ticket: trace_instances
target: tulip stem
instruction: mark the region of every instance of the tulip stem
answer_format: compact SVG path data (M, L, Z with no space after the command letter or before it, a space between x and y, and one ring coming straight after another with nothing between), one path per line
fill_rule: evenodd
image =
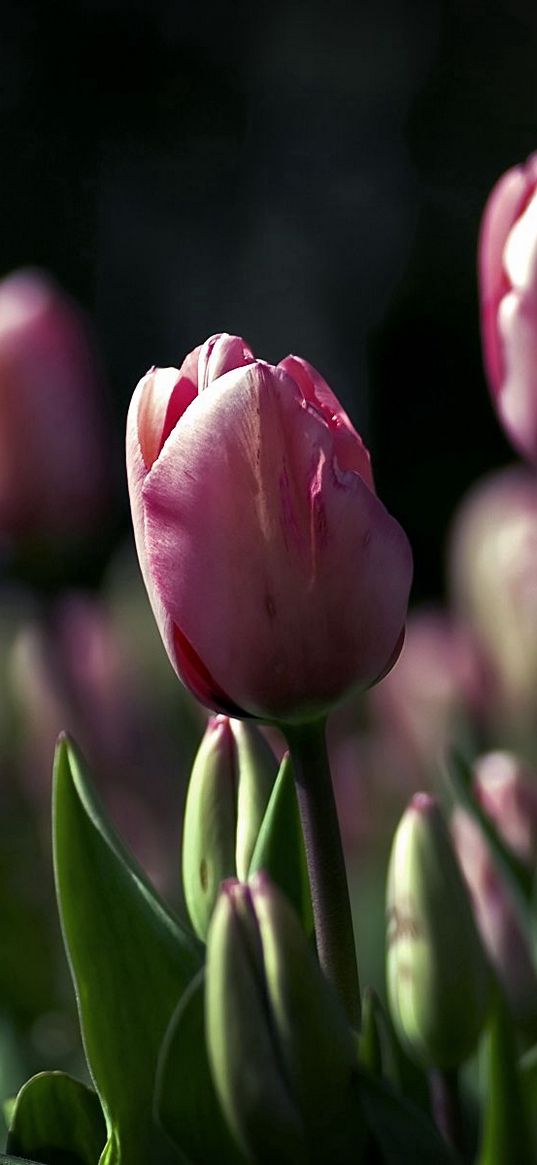
M311 890L317 950L322 969L336 990L354 1027L359 1027L361 1013L359 984L351 909L343 851L325 738L325 719L300 726L286 725L284 729L291 755L304 837Z
M457 1069L449 1070L434 1070L430 1072L429 1080L432 1108L436 1124L447 1143L461 1153L464 1149L464 1126L460 1096L458 1073Z

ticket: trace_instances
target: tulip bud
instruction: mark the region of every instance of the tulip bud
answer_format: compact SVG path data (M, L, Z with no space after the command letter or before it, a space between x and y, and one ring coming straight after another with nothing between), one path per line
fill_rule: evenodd
M273 1165L275 1160L288 1165L330 1161L342 1165L358 1160L363 1132L352 1109L351 1080L357 1062L354 1038L338 1001L323 976L299 922L285 898L262 872L245 884L225 882L216 907L208 937L206 981L206 1026L209 1056L215 1085L227 1121L247 1157L263 1165Z
M102 417L101 382L102 376L85 321L75 304L43 273L21 270L0 282L0 531L11 537L45 536L54 537L77 536L101 522L110 493L107 430Z
M446 1069L457 1067L472 1053L485 1022L489 1000L490 974L475 924L469 898L440 808L432 796L420 792L414 796L397 829L391 853L388 876L387 987L392 1017L399 1036L413 1058L431 1068Z
M271 750L254 725L219 715L210 720L194 762L187 795L184 819L182 860L184 893L191 921L198 936L205 940L221 881L233 877L246 880L258 834L278 770L277 762Z
M537 1017L537 979L533 965L528 937L514 897L500 872L481 829L465 810L457 809L452 818L451 829L458 858L471 896L475 916L482 940L515 1017L522 1026L533 1023Z
M456 516L451 537L450 568L454 604L460 615L472 628L489 663L491 674L491 696L496 722L500 716L503 737L509 739L524 730L524 724L533 727L537 701L537 501L537 481L533 473L520 465L491 475L472 488Z
M318 717L354 689L370 687L393 665L401 647L412 569L411 552L405 534L376 497L368 452L328 385L307 362L291 355L275 366L255 358L241 338L218 334L188 356L180 369L152 369L140 382L131 401L127 429L127 465L134 530L142 574L172 666L197 698L211 708L235 716L298 724Z
M537 153L524 164L510 169L495 186L487 202L482 222L479 251L482 335L484 362L496 410L514 446L532 461L537 460Z

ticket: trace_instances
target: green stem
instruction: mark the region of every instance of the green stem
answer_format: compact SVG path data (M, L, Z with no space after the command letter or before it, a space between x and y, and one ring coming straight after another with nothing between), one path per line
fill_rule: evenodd
M325 739L325 719L298 726L285 724L284 731L290 748L305 843L312 898L317 948L320 963L326 976L339 994L352 1025L358 1027L360 1023L360 994L351 910L345 865Z

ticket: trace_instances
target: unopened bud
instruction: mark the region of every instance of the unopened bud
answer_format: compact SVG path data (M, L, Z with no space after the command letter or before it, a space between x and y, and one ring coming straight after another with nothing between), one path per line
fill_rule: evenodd
M250 861L278 769L277 761L258 730L252 725L220 715L210 720L193 765L185 808L182 858L184 893L189 914L196 933L204 941L220 885L224 879L237 876L243 880L247 878Z
M448 830L436 800L430 794L420 793L414 796L398 827L392 849L388 878L387 986L391 1013L399 1036L413 1058L428 1066L443 1069L460 1065L473 1051L485 1021L489 1002L490 972L477 930L467 890L453 850Z
M286 899L264 873L258 873L247 885L233 882L224 883L208 936L206 984L206 1021L209 1056L216 1089L227 1121L248 1159L266 1165L278 1162L295 1165L331 1160L342 1165L358 1160L364 1133L352 1105L352 1078L356 1063L355 1040L338 1000L323 975L300 923Z

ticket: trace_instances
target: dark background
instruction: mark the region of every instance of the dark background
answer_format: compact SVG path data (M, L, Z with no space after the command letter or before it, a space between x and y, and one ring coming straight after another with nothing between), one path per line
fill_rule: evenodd
M505 169L537 149L537 6L517 0L370 0L256 4L129 0L46 3L35 0L3 0L0 9L0 275L26 263L46 267L90 311L103 347L119 441L132 388L150 364L179 364L185 353L212 332L223 329L245 335L258 353L274 362L292 350L317 364L347 407L372 449L379 493L407 529L415 550L417 597L436 594L442 587L442 541L457 499L481 472L512 457L489 405L479 351L475 256L480 213L492 184Z

